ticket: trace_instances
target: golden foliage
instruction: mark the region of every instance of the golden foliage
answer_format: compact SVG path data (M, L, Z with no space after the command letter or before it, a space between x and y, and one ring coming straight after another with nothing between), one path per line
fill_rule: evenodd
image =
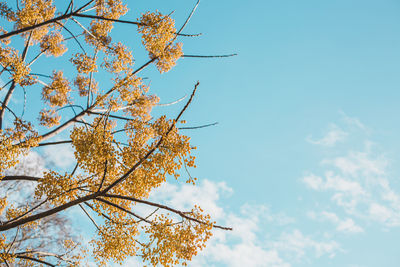
M92 79L92 80L88 77L86 77L82 75L78 75L75 80L74 83L74 84L78 89L80 97L81 96L88 96L89 92L89 88L92 93L97 93L98 89L98 83Z
M15 21L16 19L15 11L14 13L11 8L6 3L2 1L1 3L0 1L0 16L5 18L9 21Z
M30 69L18 54L18 52L14 49L10 47L5 47L7 48L0 47L0 62L1 62L3 66L7 66L9 68L12 75L12 78L15 83L23 85L29 85L33 84L31 75L29 77Z
M140 19L143 25L138 26L139 31L142 35L142 42L149 53L150 57L157 59L157 67L161 73L169 71L174 66L176 61L182 54L182 46L180 43L172 44L175 38L175 32L174 21L168 16L163 15L158 12L152 13L147 11Z
M133 66L133 59L131 51L128 50L123 44L119 42L119 43L111 45L107 51L107 56L104 61L104 67L109 71L115 73L119 73L123 71L127 71L132 64Z
M68 100L68 96L71 89L69 83L69 82L65 77L64 79L63 72L61 71L54 71L52 77L52 83L49 85L43 87L42 94L42 98L47 102L53 107L57 106L61 107L67 104Z
M7 38L0 38L0 74L11 81L3 87L10 98L17 86L30 93L39 83L43 85L41 96L47 107L40 107L35 121L25 121L17 115L8 99L0 103L0 183L9 183L7 172L18 164L19 160L40 145L57 145L57 142L43 142L68 128L70 140L58 142L70 144L74 152L76 166L72 171L49 167L41 177L26 178L36 185L32 193L21 205L6 196L0 198L0 213L7 220L0 224L0 231L5 231L0 236L0 261L26 266L31 266L35 260L77 266L82 263L85 248L69 235L59 214L66 209L80 205L84 213L97 229L89 250L99 265L107 265L111 260L121 264L128 256L139 256L152 266L186 265L205 245L210 236L214 222L197 206L187 213L146 201L151 192L169 179L179 179L182 167L195 167L190 138L180 133L176 125L180 120L169 119L165 116L153 117L152 110L159 100L157 96L149 93L149 87L138 73L152 62L161 73L169 71L182 55L182 43L176 42L177 34L174 20L168 15L164 15L157 11L144 13L134 24L142 38L142 43L149 55L150 61L135 70L133 53L126 44L112 41L110 34L115 24L129 10L121 0L96 0L80 9L73 5L67 10L57 10L52 0L20 0L16 11L11 8L4 2L0 2L0 17L7 22L0 29L0 35L7 34ZM50 77L42 73L43 68L33 71L41 55L57 59L56 69ZM139 204L164 210L144 217L135 213ZM49 254L35 254L35 245L52 252ZM16 49L22 43L15 40L17 35L24 39L23 50ZM35 128L40 125L51 129L41 134ZM83 35L70 27L70 21L82 29ZM15 254L15 247L25 250L24 254ZM68 72L68 64L74 66L76 71ZM195 179L190 177L185 181L194 184ZM49 230L53 236L41 237ZM173 215L167 214L165 210L173 211ZM80 20L78 14L88 18ZM69 40L75 41L75 45L70 45ZM193 96L181 112L186 109ZM77 46L82 52L74 51ZM101 89L97 81L102 81ZM109 84L104 80L109 77ZM10 115L15 116L11 122ZM28 181L18 181L22 184Z
M60 56L65 53L67 49L63 43L63 37L61 33L57 32L51 32L51 33L44 36L41 41L40 46L42 51L46 53L46 55L50 56L54 56L56 57Z
M30 122L26 122L19 119L14 119L14 127L10 127L0 131L0 162L3 164L0 164L0 179L5 170L9 169L14 166L19 162L18 158L23 155L26 155L31 147L36 147L40 141L41 138L35 130Z
M146 231L149 235L149 242L144 246L142 248L143 257L147 260L154 266L160 265L165 266L174 266L180 263L185 266L187 265L187 261L189 261L197 254L198 250L205 247L205 242L212 236L210 231L212 228L213 222L210 221L210 216L202 214L202 210L197 206L188 213L197 220L201 221L201 223L185 220L178 224L174 223L172 219L169 218L165 215L156 216L156 223L150 226L146 226Z
M115 166L116 162L115 156L116 150L115 146L113 145L114 137L111 132L115 125L115 124L102 118L96 118L92 127L88 128L84 127L75 127L72 131L70 137L75 151L74 153L79 167L91 174L96 174L103 173L105 162L111 166ZM110 168L109 172L115 171L115 168Z
M111 31L113 27L113 22L105 20L92 20L91 25L90 23L89 33L85 33L85 41L90 44L103 49L111 42L111 38L108 36ZM121 0L96 0L96 15L101 17L113 19L117 19L126 14L128 10Z
M39 118L40 124L49 128L59 124L60 122L61 116L58 115L55 110L51 109L49 110L43 109L39 114L40 117Z
M22 0L21 3L23 5L21 9L16 12L16 23L15 25L17 29L23 28L37 24L53 18L56 10L52 3L52 0ZM32 39L35 41L40 41L47 33L49 29L48 27L41 27L32 32Z
M71 57L71 61L76 67L78 72L81 73L87 74L91 72L97 72L97 70L96 59L88 56L89 55L78 53L72 58Z

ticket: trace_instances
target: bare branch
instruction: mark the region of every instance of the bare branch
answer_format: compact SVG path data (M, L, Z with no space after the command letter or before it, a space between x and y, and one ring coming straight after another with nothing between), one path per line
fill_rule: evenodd
M20 175L22 176L17 176L11 175L13 176L5 176L0 180L3 181L39 181L41 178L30 176Z
M188 37L197 37L202 35L202 33L192 34L184 34L180 33L179 36Z
M85 53L86 55L86 51L85 50L79 41L73 33L63 24L57 21L55 23L59 25L66 30L77 43L79 47L80 47L84 54Z
M94 15L81 14L75 13L74 16L76 17L89 18L102 20L109 21L117 22L119 23L132 24L140 26L147 26L144 24L139 22L124 20L108 18L100 16Z
M84 212L92 222L99 231L101 231L100 227L98 225L92 217L80 203L79 206Z
M187 96L186 94L185 96L184 96L181 98L175 101L169 103L161 104L156 104L156 106L170 106L178 103L185 99Z
M47 217L64 210L79 204L92 199L100 195L100 193L96 192L74 200L46 211L41 212L18 220L11 223L6 223L2 225L0 225L0 231L5 231L16 227L27 223L41 219Z
M203 128L213 126L218 124L218 122L214 122L214 123L202 125L201 126L187 127L180 127L177 129L182 130L196 129Z
M239 55L235 53L234 54L220 55L187 55L185 54L180 57L184 58L218 58L231 57Z
M106 158L105 164L103 176L101 182L99 186L98 191L100 191L102 187L105 180L106 175L107 173L108 161Z
M47 142L40 143L38 144L39 148L41 146L54 145L63 144L72 143L72 140L63 140L63 141Z
M178 36L186 26L187 24L190 20L198 6L200 2L200 0L198 0L188 17L185 21L184 23L176 34L175 38L173 40L177 39L176 38L176 36Z
M43 260L42 260L32 257L24 255L16 255L16 258L29 260L32 261L47 265L48 266L50 266L55 267L56 265L50 263Z
M131 118L126 118L121 116L113 115L110 114L109 117L118 119L125 120L129 121L133 119ZM104 113L92 111L88 111L89 114L100 115L104 115Z
M82 6L74 12L78 13L79 12L88 6L96 0L90 0L90 1L86 3L86 4Z

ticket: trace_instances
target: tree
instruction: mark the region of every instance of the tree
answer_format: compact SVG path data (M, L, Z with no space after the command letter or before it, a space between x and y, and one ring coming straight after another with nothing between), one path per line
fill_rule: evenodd
M150 192L165 182L168 177L179 178L179 169L195 166L190 138L181 133L178 124L183 123L181 117L190 104L199 85L198 81L185 105L174 119L168 119L164 116L153 118L150 111L159 101L157 96L149 94L149 88L138 74L153 63L161 73L169 71L183 54L181 43L177 42L177 36L187 36L182 31L196 9L196 5L181 28L177 31L170 15L164 15L157 11L144 13L137 21L120 19L128 10L121 0L89 0L83 3L79 1L55 4L48 0L20 0L13 6L0 1L0 15L3 19L0 40L1 79L5 82L0 90L4 93L0 111L0 182L3 195L0 199L0 259L6 265L67 265L76 266L88 256L93 256L100 265L113 261L120 263L129 256L138 256L151 265L169 266L189 261L202 248L211 235L212 228L231 229L217 225L196 205L191 211L183 211L148 200ZM76 164L72 170L48 169L40 176L29 173L15 175L9 170L16 167L22 158L39 147L50 146L56 149L59 144L69 144L73 147ZM112 40L110 33L116 23L130 24L137 29L150 60L135 68L132 52L124 44ZM25 92L40 87L44 107L37 115L37 120L24 120L25 103L20 117L18 111L10 107L10 101L18 88ZM79 242L63 212L74 207L79 207L86 218L96 229L96 235L91 242L92 248L90 255ZM39 72L42 64L36 65L45 55L48 59L57 58L60 67L71 63L76 71L64 73L63 68L56 69L50 75ZM155 209L147 216L141 216L135 210L140 204ZM110 77L112 85L108 88L96 82L96 77ZM21 188L26 187L26 183L34 183L33 191L21 195ZM60 141L48 140L68 131L69 139ZM186 182L195 184L195 180L189 176ZM65 110L73 111L74 115L69 117ZM16 200L17 193L22 199Z

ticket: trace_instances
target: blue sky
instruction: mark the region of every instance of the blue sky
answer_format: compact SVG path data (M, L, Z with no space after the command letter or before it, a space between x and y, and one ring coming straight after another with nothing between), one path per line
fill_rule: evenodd
M200 180L197 188L170 183L153 193L153 198L180 207L200 202L222 224L235 227L233 232L216 232L208 248L188 266L249 266L284 267L293 266L396 267L400 265L398 242L400 238L400 118L400 75L400 1L344 0L329 1L313 0L280 0L218 1L202 0L194 16L185 30L186 33L204 33L200 38L181 38L185 54L208 55L238 53L236 57L221 59L180 59L173 71L159 75L153 67L142 74L151 78L151 91L160 96L162 104L173 101L189 93L198 79L201 83L195 100L185 115L188 126L219 122L217 126L187 132L198 149L196 153L198 168L190 172ZM182 23L196 2L179 0L163 1L151 1L128 3L131 10L126 18L136 18L144 11L158 9L164 13L173 12L178 26ZM130 44L138 65L146 60L135 29L126 25L122 25L114 31L114 37ZM174 115L181 108L182 104L168 107L160 107L154 112ZM65 159L54 158L54 164L63 164L67 166ZM134 258L126 266L140 265Z
M203 32L202 38L184 40L184 52L192 54L220 54L238 52L238 56L230 59L206 60L182 59L174 70L153 83L153 87L169 82L175 86L163 93L167 99L175 94L177 98L190 90L190 86L198 79L201 83L199 94L185 117L192 125L219 121L219 126L190 132L197 147L198 167L193 173L198 177L214 182L223 182L233 191L221 194L217 204L224 209L228 218L232 214L243 220L257 221L260 228L244 233L257 235L253 240L241 239L234 234L232 240L223 244L231 250L225 250L217 245L211 245L219 254L228 253L230 260L205 251L203 266L308 266L344 266L355 267L400 266L400 255L396 244L400 236L399 203L400 154L398 117L399 111L400 23L400 3L396 1L202 1L186 32ZM164 10L175 9L178 23L183 10L189 10L193 3L178 1L169 1ZM259 214L255 211L244 214L239 211L244 208L264 211ZM244 257L256 259L258 255L262 259L245 262ZM253 252L246 252L245 245ZM151 1L156 7L159 1Z

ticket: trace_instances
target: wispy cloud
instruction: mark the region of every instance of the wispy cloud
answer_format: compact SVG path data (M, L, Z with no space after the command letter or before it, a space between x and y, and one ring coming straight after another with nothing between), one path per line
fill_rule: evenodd
M308 175L303 178L303 182L308 186L313 189L318 191L322 191L331 190L342 193L345 193L354 197L366 194L366 193L360 184L356 181L343 177L344 176L335 175L335 173L331 171L327 171L323 177L317 176L313 174Z
M342 119L347 126L359 128L361 130L367 131L368 129L358 118L347 115L344 111L340 110L339 113L341 115Z
M308 215L311 219L319 221L327 221L332 223L336 226L336 230L339 232L348 233L359 233L364 232L364 229L360 226L355 223L353 219L349 218L341 219L339 217L336 213L325 211L318 213L313 212L309 212Z
M318 145L330 147L334 146L336 143L344 140L348 134L348 133L344 131L335 124L331 124L328 129L328 131L322 138L318 139L314 139L311 135L307 137L307 141L313 144Z
M380 151L379 147L371 141L366 131L366 127L357 119L343 115L345 123L351 124L355 126L353 130L348 132L349 137L354 134L364 144L363 148L354 149L354 145L351 143L347 144L347 150L335 150L334 156L323 158L320 162L319 166L322 170L315 172L309 172L302 177L302 181L310 189L321 192L325 192L330 195L330 201L337 208L341 208L348 216L353 217L342 221L331 216L331 221L336 221L338 227L343 230L357 231L362 230L354 226L354 218L368 222L375 222L379 223L385 227L391 227L400 226L400 194L392 187L393 181L389 169L390 160L387 159L384 152Z
M274 248L281 251L285 254L291 255L293 257L298 260L305 257L305 253L309 251L318 258L324 255L328 255L331 258L335 256L338 251L341 251L340 245L334 241L317 241L309 237L304 235L300 230L296 229L290 232L283 232L278 240L272 244Z

